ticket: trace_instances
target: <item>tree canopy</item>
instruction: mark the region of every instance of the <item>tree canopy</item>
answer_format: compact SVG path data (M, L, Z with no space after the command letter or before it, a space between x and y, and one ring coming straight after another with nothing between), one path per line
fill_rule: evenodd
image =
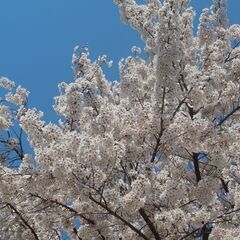
M226 12L227 6L226 0L213 0L211 7L202 10L196 35L193 30L194 10L190 7L190 0L146 0L144 4L139 4L134 0L116 0L123 21L139 32L145 44L146 58L140 57L141 49L134 46L132 50L133 54L119 63L120 79L116 82L107 81L102 70L102 65L106 64L111 68L111 63L106 56L100 56L96 61L91 61L87 47L75 47L72 61L75 80L71 83L59 83L59 96L56 95L54 108L59 117L59 123L46 123L43 119L43 113L34 108L28 108L28 91L5 77L0 77L0 87L7 91L0 104L0 238L13 240L22 239L36 240L61 239L61 232L65 230L70 239L87 240L121 240L154 239L158 240L209 239L238 240L240 236L240 153L239 149L240 137L239 110L240 84L240 25L229 25ZM25 133L35 155L25 152L23 141Z

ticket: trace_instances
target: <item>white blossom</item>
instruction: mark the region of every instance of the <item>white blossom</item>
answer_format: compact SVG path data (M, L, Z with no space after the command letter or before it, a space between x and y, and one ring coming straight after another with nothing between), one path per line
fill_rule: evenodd
M0 87L6 88L7 89L11 89L15 87L15 83L7 78L5 77L0 77Z
M29 93L26 89L21 87L22 86L18 86L16 90L16 93L14 94L10 92L6 95L6 100L9 102L15 103L15 104L20 106L21 105L25 105L27 102L27 98Z

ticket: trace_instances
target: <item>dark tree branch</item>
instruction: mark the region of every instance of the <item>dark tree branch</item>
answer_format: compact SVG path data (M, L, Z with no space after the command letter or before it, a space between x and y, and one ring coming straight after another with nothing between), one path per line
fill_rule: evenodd
M189 114L191 118L191 120L193 120L195 115L200 111L203 107L198 108L200 109L194 110L192 106L189 106L189 104L185 103L188 109Z
M36 240L40 240L37 235L35 231L27 221L28 220L25 220L21 213L11 204L9 203L7 203L7 207L8 205L12 211L13 210L18 216L26 227L29 229Z
M208 223L204 224L201 228L198 228L190 232L184 236L179 239L181 240L186 239L191 236L197 237L201 237L202 240L208 240L209 238L210 233L211 235L212 229L213 228L208 227L208 224L210 223Z
M157 139L156 138L156 143L152 154L151 161L152 162L154 162L156 156L160 145L161 134L160 133Z
M78 232L76 228L74 226L73 231L76 236L77 236L78 240L83 240L78 234Z
M162 136L164 130L163 123L163 119L161 115L161 128L160 133L159 133L157 138L156 139L156 143L152 154L151 161L152 162L154 161L158 151L160 144L160 140ZM165 86L163 89L162 103L161 108L161 114L163 114L164 110L165 99L166 91Z
M192 87L188 92L186 96L180 101L177 107L173 113L172 119L175 117L176 113L180 110L181 106L185 103L185 101L192 90L194 88Z
M207 228L207 224L203 224L205 225L201 228L200 236L202 237L202 240L208 240L209 239L209 235L211 234L212 229L208 227Z
M227 194L229 191L228 186L228 182L225 182L223 178L220 178L223 188Z
M217 126L217 127L222 125L227 119L228 121L228 118L232 116L234 113L240 109L240 105L238 106L228 113L222 120L218 122L216 126Z
M95 225L95 222L92 220L86 217L82 214L78 212L74 209L71 207L67 206L67 205L60 202L56 200L47 199L36 194L32 194L30 195L38 198L44 201L48 201L53 204L55 204L62 207L63 208L64 208L73 213L74 213L74 215L81 217L83 219L89 223L89 224L94 225Z
M101 202L97 201L90 193L89 195L89 199L99 206L106 210L109 214L113 216L122 222L126 225L141 237L146 240L149 240L147 236L140 231L140 230L135 227L130 223L115 212L112 210L107 206Z
M230 57L234 49L239 46L240 42L239 40L236 44L231 50L228 54L224 61L224 63L226 63L232 60L233 60L233 59L238 57L238 55L234 56L235 57Z
M102 240L106 240L105 236L103 235L99 229L97 231Z
M215 218L218 219L225 217L227 215L231 215L229 214L235 213L240 211L240 208L236 208L238 209L233 210L223 213Z
M156 240L161 240L161 238L155 227L145 212L146 211L142 208L140 208L139 211L140 215L141 215L146 223L153 234Z
M194 169L196 177L196 181L199 182L201 179L201 172L200 174L198 159L199 153L197 153L193 152L192 159L193 159Z
M194 199L187 202L188 203L183 204L180 206L178 207L181 208L182 208L196 201L196 199Z
M195 233L199 231L199 228L192 231L193 232L188 233L179 239L180 240L186 239L187 238L191 236Z
M179 239L180 240L186 239L187 238L191 236L200 231L199 235L198 233L197 236L198 237L202 237L203 240L208 240L212 230L212 229L206 226L209 224L214 223L214 220L213 220L211 221L210 221L204 224L202 228L198 228L189 233L188 233L184 236ZM224 217L233 213L239 212L240 210L240 208L237 208L237 209L226 212L219 215L214 219L222 219Z
M57 230L58 229L54 229L55 234L56 233L58 240L61 240L61 237Z

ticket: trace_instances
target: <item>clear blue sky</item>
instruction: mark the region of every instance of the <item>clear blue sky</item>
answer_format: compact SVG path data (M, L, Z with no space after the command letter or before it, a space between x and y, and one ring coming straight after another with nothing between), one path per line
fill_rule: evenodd
M88 43L92 59L96 58L99 54L107 54L109 58L114 61L113 68L106 72L107 78L113 80L118 78L118 60L131 54L130 50L133 45L143 46L138 33L134 31L127 25L121 23L118 10L112 0L4 0L0 0L0 27L1 31L0 44L0 76L6 76L30 90L30 104L45 112L45 119L55 121L56 117L52 109L53 102L53 97L58 94L57 84L62 81L70 82L73 78L71 67L71 57L74 46ZM230 23L240 23L239 15L240 5L240 0L229 0L229 9ZM192 0L192 3L199 14L200 9L210 6L210 0Z

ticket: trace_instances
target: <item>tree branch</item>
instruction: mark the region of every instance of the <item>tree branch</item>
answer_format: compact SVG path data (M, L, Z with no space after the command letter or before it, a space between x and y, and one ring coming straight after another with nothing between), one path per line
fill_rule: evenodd
M60 206L64 208L78 216L82 218L90 224L93 225L95 225L95 222L92 220L86 217L82 214L78 212L73 208L68 206L67 205L60 202L56 200L48 199L47 199L36 194L31 194L31 196L33 196L43 200L44 201L48 201L52 203L53 204L59 205Z
M188 92L184 98L180 101L177 107L173 113L173 115L171 119L171 120L175 117L176 113L180 110L181 106L185 103L185 101L191 92L193 88L193 86Z
M152 152L151 162L153 162L154 161L158 151L158 149L160 145L160 140L162 136L164 130L163 123L163 119L161 115L161 127L160 134L159 132L157 139L156 137L156 142L153 153ZM161 114L163 114L164 110L164 106L165 100L166 90L164 86L163 91L162 101L161 110Z
M149 240L145 234L143 234L140 230L135 227L130 223L120 216L115 212L112 210L107 206L101 202L97 201L90 193L89 195L89 199L99 206L105 209L108 213L116 218L122 222L126 225L141 237L146 240Z
M7 206L11 207L9 208L11 209L15 212L27 228L29 229L36 240L40 240L39 239L35 231L30 225L27 221L28 220L25 220L21 213L11 204L9 203L7 203Z
M140 215L141 215L146 223L153 234L156 240L161 240L161 238L155 227L145 212L146 211L142 208L140 208L139 211Z
M222 125L227 119L228 121L228 118L232 116L236 111L240 109L240 106L238 106L235 108L231 111L230 110L230 114L229 112L220 122L219 120L219 124L218 122L216 126L217 126L217 127Z
M155 158L157 154L160 143L161 135L160 133L157 139L156 138L156 143L152 154L151 161L152 162L154 162Z
M193 159L194 169L196 177L196 181L199 182L201 179L201 174L199 168L198 159L199 153L197 153L193 152L192 159Z

